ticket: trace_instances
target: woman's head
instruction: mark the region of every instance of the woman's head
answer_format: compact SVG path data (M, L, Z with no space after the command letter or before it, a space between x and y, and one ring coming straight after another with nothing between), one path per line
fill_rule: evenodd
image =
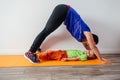
M94 41L96 45L98 44L99 40L98 36L96 34L92 34L93 38ZM86 39L85 39L81 42L84 44L88 44L88 43Z

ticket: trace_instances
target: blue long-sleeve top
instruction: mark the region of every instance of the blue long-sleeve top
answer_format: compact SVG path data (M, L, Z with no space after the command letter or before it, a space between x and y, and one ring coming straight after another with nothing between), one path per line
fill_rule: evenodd
M82 42L83 39L85 39L84 31L91 32L91 31L87 24L83 21L78 13L71 7L70 7L67 13L66 20L65 19L64 23L67 27L67 29L71 34L77 41Z

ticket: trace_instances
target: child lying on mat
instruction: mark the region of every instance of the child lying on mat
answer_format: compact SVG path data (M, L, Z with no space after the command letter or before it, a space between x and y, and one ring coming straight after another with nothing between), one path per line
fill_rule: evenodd
M96 59L97 58L94 54L92 50L91 52L90 50L84 52L79 50L48 50L44 52L38 52L36 55L37 59L40 60L46 61L49 60L53 60L66 61L79 61L79 60L83 61L92 59Z

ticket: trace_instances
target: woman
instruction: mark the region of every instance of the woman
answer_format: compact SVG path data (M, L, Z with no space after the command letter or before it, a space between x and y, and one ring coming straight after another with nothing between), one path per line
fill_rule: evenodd
M50 17L45 27L41 33L37 36L32 45L30 49L26 54L25 52L25 56L26 58L34 63L38 63L39 61L34 58L33 57L35 52L38 50L42 43L48 35L57 29L62 23L63 21L65 25L66 25L67 29L74 38L83 44L84 47L88 50L92 50L95 54L99 60L100 62L104 63L108 63L108 61L104 60L103 60L97 47L96 46L97 42L98 44L98 37L95 35L91 33L90 29L86 23L82 20L80 16L73 8L69 6L64 4L59 4L61 5L57 5L53 11L52 15Z

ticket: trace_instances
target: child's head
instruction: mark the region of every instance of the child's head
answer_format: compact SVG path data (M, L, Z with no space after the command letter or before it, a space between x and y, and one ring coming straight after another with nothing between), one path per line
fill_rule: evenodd
M97 58L93 51L92 50L88 50L84 52L86 53L88 59L96 59Z

